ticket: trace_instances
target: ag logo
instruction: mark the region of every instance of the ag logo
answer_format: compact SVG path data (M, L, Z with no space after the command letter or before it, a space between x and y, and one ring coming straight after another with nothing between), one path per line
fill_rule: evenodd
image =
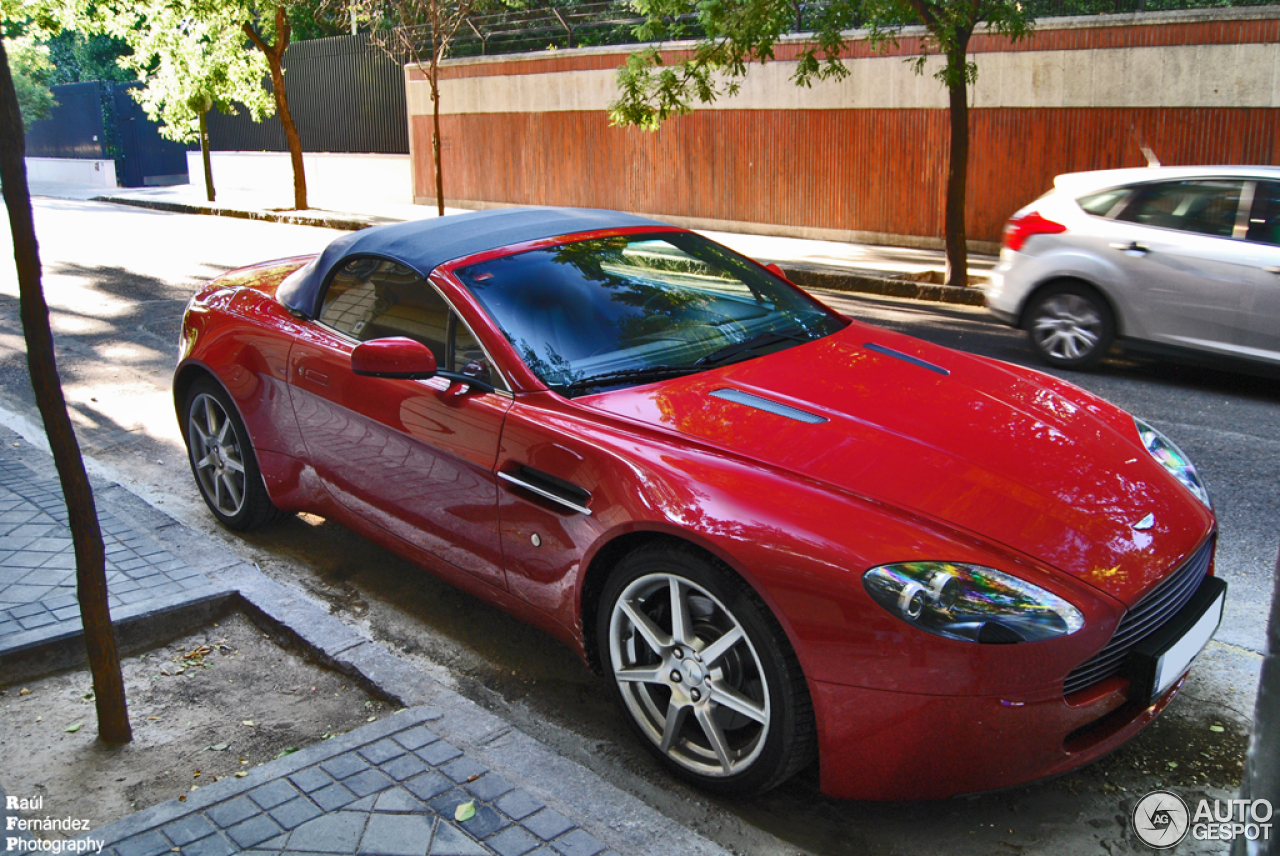
M1189 812L1186 804L1179 796L1167 791L1153 791L1138 801L1131 819L1136 833L1145 844L1156 849L1166 849L1175 846L1186 837L1189 827Z

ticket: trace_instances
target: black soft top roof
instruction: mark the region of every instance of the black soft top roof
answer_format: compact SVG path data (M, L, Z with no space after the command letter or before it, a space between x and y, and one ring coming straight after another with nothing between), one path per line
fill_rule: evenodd
M659 221L620 212L591 209L552 208L509 208L462 214L370 228L339 237L330 243L317 258L287 278L280 286L276 296L285 306L310 318L318 317L321 307L321 289L333 269L352 257L375 256L391 259L426 277L440 264L482 252L524 242L583 232L641 226L667 226Z

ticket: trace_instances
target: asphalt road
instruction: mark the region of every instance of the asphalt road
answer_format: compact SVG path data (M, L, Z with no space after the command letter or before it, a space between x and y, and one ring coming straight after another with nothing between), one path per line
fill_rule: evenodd
M603 685L559 644L322 519L300 515L254 536L233 536L213 524L190 479L168 389L184 302L204 280L241 264L317 250L337 233L315 228L163 213L111 205L38 199L37 224L64 386L81 441L97 469L318 600L433 674L674 817L728 847L750 854L917 853L930 848L947 854L1145 852L1128 829L1128 813L1137 797L1157 787L1172 787L1185 797L1232 797L1247 736L1280 525L1280 384L1224 372L1183 369L1159 363L1112 360L1098 373L1068 378L1148 420L1175 439L1197 464L1208 481L1222 525L1217 570L1233 587L1227 618L1182 695L1166 716L1117 754L1069 777L1003 793L933 804L838 802L820 796L814 769L767 796L749 800L712 799L669 780L624 730ZM821 295L845 313L935 342L1018 363L1032 364L1021 335L996 324L980 309L837 295ZM26 373L13 268L0 264L0 419L31 437L39 432ZM1223 844L1187 842L1178 852L1224 852ZM11 259L6 229L0 254Z

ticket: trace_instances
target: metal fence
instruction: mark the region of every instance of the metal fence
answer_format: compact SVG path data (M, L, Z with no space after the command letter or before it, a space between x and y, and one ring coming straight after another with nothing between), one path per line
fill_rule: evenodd
M158 125L149 118L128 92L140 84L118 84L100 81L51 86L57 105L48 118L33 123L25 136L27 156L48 158L114 160L117 180L122 186L129 187L182 183L188 180L184 145L165 140L159 134Z
M25 135L26 155L30 157L99 159L108 158L108 148L104 122L104 89L111 85L95 82L55 85L51 89L57 104L47 118L33 123Z
M602 45L628 44L637 42L634 29L644 21L628 2L602 1L562 6L507 10L469 16L454 36L448 53L455 57L492 54L500 54ZM429 41L429 28L417 28L413 35L421 42Z
M404 78L402 67L369 44L367 35L328 38L292 43L286 51L283 60L289 105L304 151L400 154L409 152ZM287 151L287 144L277 116L255 124L243 109L236 117L211 112L208 123L211 149L219 151Z
M634 44L640 41L634 29L645 20L627 0L603 0L596 2L555 5L471 15L464 21L451 42L449 56L456 57L502 54L604 45ZM1212 7L1273 5L1276 0L1025 0L1023 7L1034 18L1177 10ZM795 4L795 22L790 31L799 34L813 30L830 6L825 0L798 0ZM693 14L667 20L668 25L677 25L683 38L696 38L703 35ZM412 33L419 43L429 43L430 29L419 26Z

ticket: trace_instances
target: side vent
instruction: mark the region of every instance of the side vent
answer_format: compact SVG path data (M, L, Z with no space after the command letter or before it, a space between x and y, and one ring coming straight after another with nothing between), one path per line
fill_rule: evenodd
M500 480L514 487L522 489L571 511L589 516L593 513L587 506L592 494L581 487L530 467L522 465L513 472L500 471L496 474Z
M949 376L951 372L947 369L922 359L876 343L867 342L863 345L866 349L907 362L945 376Z
M731 388L724 388L712 391L709 395L731 402L808 424L821 424L829 421L827 418L759 396Z

